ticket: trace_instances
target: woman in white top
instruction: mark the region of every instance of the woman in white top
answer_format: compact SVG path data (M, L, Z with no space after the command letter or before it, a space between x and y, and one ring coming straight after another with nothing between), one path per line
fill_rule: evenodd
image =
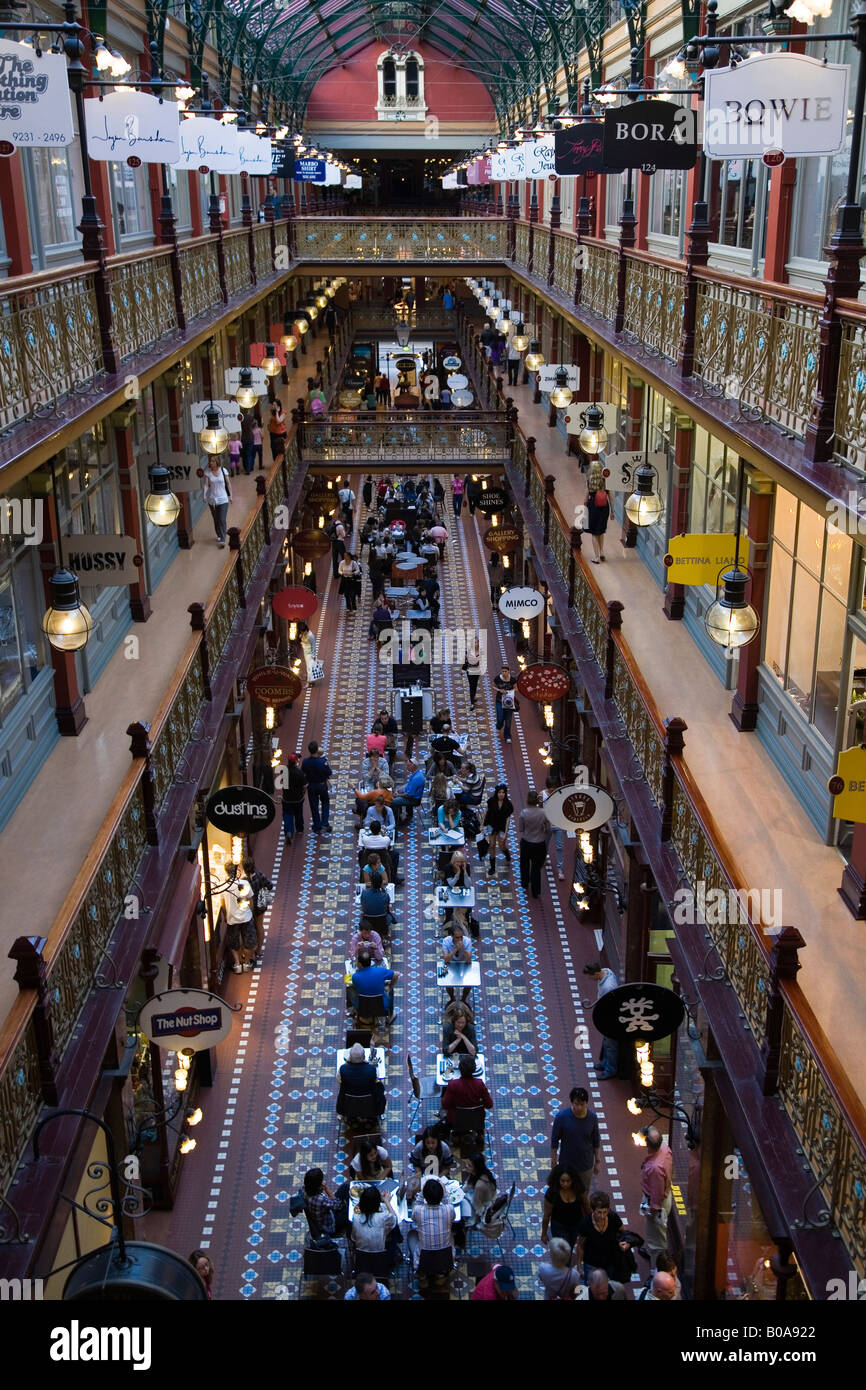
M338 573L340 577L339 591L345 598L347 612L354 613L357 609L357 599L360 591L361 577L361 566L355 559L351 552L347 551L338 567Z
M305 662L308 683L314 683L312 672L312 667L316 659L316 637L304 622L298 624L298 637Z
M364 1188L360 1195L351 1225L352 1240L356 1249L374 1252L384 1252L387 1247L389 1235L397 1228L397 1218L388 1196L383 1197L378 1188L372 1185Z
M361 1178L374 1181L391 1176L393 1170L388 1151L371 1140L361 1139L359 1149L352 1159L350 1165L351 1171Z
M213 518L218 547L222 547L226 545L228 507L233 497L228 471L222 464L220 457L211 455L202 480L202 490L204 499L210 509Z

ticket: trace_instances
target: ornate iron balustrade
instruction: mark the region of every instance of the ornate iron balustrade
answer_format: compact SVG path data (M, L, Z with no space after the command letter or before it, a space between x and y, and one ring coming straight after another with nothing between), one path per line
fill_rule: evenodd
M202 703L206 697L198 649L200 640L194 638L189 652L187 670L163 717L158 715L150 732L155 798L155 811L158 813L175 779L185 749L191 737Z
M624 333L627 338L650 352L676 362L682 327L684 276L680 268L646 260L626 252L627 274L626 279Z
M109 263L109 291L117 356L123 360L157 342L164 336L177 330L177 319L172 278L170 248L161 248Z
M505 220L488 218L471 219L311 218L300 217L296 222L297 252L299 261L318 260L342 263L370 263L398 261L472 262L504 259L507 249L507 233Z
M393 333L399 325L408 323L413 332L427 331L444 332L452 332L456 339L456 327L454 313L431 306L416 307L407 320L400 320L391 306L370 306L356 305L353 323L354 331L358 332L383 330Z
M618 256L617 248L591 242L583 242L583 276L580 306L585 309L611 322L614 318L616 307Z
M327 421L305 425L302 447L304 459L310 461L370 461L384 459L424 462L469 459L501 461L511 456L507 425L500 414L495 420L456 414L452 417L434 421L429 414L407 416L391 421L373 419L354 422Z
M846 303L842 315L842 330L840 372L836 409L836 456L839 461L861 469L866 469L866 319L862 306Z
M549 227L538 224L534 226L533 241L533 274L544 282L546 280L547 274L550 239L551 233Z
M102 354L92 266L82 265L74 269L21 278L0 292L0 429L5 429L24 419L50 410L53 402L65 394L87 386L102 370Z
M226 278L226 285L229 298L252 285L252 280L248 249L248 232L246 228L240 228L224 235Z
M25 996L19 995L6 1026L8 1032L17 1021L18 1027L7 1052L6 1064L0 1073L0 1195L7 1191L25 1151L43 1104L40 1063L33 1012L27 1010Z
M554 232L554 271L553 286L571 302L573 296L575 283L575 258L579 249L575 238L563 232Z
M529 227L527 223L519 222L515 229L515 242L514 261L516 265L524 268L528 267L529 247Z
M209 607L205 629L211 663L216 666L219 662L231 634L232 628L240 606L234 564L232 564L227 573L219 594Z
M259 224L253 230L253 240L255 255L256 272L258 276L270 274L274 269L273 256L271 246L271 232L268 224Z
M217 236L209 236L180 245L179 253L183 303L188 323L214 307L214 286L218 287Z

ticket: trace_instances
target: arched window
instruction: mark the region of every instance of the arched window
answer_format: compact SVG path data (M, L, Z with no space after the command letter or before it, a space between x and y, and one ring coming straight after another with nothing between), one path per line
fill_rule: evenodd
M419 67L418 60L414 57L409 57L406 63L406 90L407 98L411 101L415 100L419 97L420 86Z
M424 89L424 61L417 52L403 53L387 50L380 54L377 62L378 98L376 110L379 120L423 120L427 114Z
M396 101L397 85L396 65L393 58L389 57L384 60L382 67L382 95L386 101L392 102Z

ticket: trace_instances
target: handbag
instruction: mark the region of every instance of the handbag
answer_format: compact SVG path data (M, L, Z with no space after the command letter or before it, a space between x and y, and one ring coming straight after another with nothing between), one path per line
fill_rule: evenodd
M483 859L487 856L489 849L489 841L486 836L480 835L476 840L476 848L480 858Z
M310 672L310 681L317 681L324 679L324 665L322 661L318 660L311 661Z

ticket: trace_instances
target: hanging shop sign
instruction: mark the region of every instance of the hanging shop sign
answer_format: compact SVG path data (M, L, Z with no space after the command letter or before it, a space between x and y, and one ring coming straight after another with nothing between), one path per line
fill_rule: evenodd
M544 811L549 823L558 828L575 831L589 831L606 823L614 813L614 802L607 792L595 786L576 783L558 789L550 795L544 804Z
M260 137L249 131L238 131L238 146L240 166L240 171L252 175L270 175L272 171L272 144L269 139Z
M454 173L442 176L441 181L443 189L448 190L458 188L458 181L456 172ZM347 187L349 186L347 182Z
M340 185L342 180L342 172L337 165L331 162L326 162L326 173L325 182L327 186L334 185Z
M290 622L297 622L308 619L315 611L318 606L318 599L312 591L302 586L288 586L274 593L271 602L272 611L278 616Z
M495 151L490 157L490 180L496 182L508 180L507 165L507 151Z
M235 835L252 834L264 829L274 820L276 813L274 801L269 795L257 788L240 785L225 787L213 793L208 800L206 808L207 819L218 829Z
M303 158L296 158L294 165L294 181L324 183L326 163L325 159Z
M632 493L635 489L635 474L640 467L647 465L654 467L659 475L663 477L667 466L667 458L663 452L644 453L642 450L617 452L603 455L603 461L607 491Z
M260 703L274 708L289 705L301 695L303 688L302 680L289 667L281 665L259 667L248 675L246 685L247 692Z
M507 618L517 621L537 618L544 610L546 606L546 600L543 594L529 587L515 586L504 591L500 596L498 602L499 611Z
M669 551L664 558L667 582L691 586L707 584L715 586L721 571L734 563L737 537L725 534L695 534L670 537ZM739 546L739 562L741 566L749 566L749 537L741 536Z
M574 177L590 173L608 173L603 157L603 145L604 125L602 121L587 121L573 127L555 132L555 173L562 177Z
M344 181L344 187L347 189L360 189L363 184L363 180L361 176L353 174L346 174ZM456 180L453 184L446 185L450 187L456 186ZM446 186L444 179L443 180L443 186Z
M866 823L866 746L856 746L842 751L839 755L836 774L828 781L828 789L834 797L833 816L841 820L845 820L855 823Z
M293 146L274 143L272 142L271 148L272 162L271 172L273 176L288 179L293 178L295 154Z
M528 699L544 704L559 700L568 695L571 689L571 679L569 673L558 664L541 662L526 666L521 672L517 681L518 691Z
M149 489L149 470L157 466L165 467L169 474L171 490L175 493L191 493L200 490L203 473L206 463L199 454L170 452L157 459L155 455L139 454L138 459L142 484L146 493Z
M676 1031L685 1016L685 1009L682 999L671 990L653 983L640 982L621 986L610 991L597 1001L592 1012L594 1026L605 1037L622 1041L649 1042L668 1037Z
M542 139L525 143L523 147L525 151L525 179L530 180L544 178L555 174L555 147L553 135Z
M92 160L125 162L133 158L145 163L176 164L180 158L179 105L133 90L128 90L84 101L85 123L89 155Z
M612 436L618 431L619 423L618 407L614 404L589 401L577 401L573 400L568 407L564 418L568 434L579 434L584 427L585 423L581 418L592 405L597 405L602 412L604 427L608 434Z
M330 552L332 544L322 529L314 528L295 532L290 539L291 545L295 552L304 559L314 560Z
M848 114L848 65L829 64L805 54L782 53L752 57L737 66L705 71L703 143L707 155L717 158L745 158L761 155L763 151L779 151L785 156L833 155L843 150Z
M521 181L526 179L526 158L525 145L521 144L514 148L506 151L506 178L510 181Z
M241 428L242 411L235 400L225 399L213 400L208 399L200 401L192 402L190 408L191 429L197 434L207 425L206 414L211 411L216 411L220 418L220 423L230 434L239 433Z
M604 118L603 157L605 166L612 170L641 169L648 173L658 169L689 169L695 166L698 154L696 115L693 110L664 101L650 99L607 111Z
M442 358L442 366L448 371L453 371L459 369L462 364L461 357L451 354Z
M521 532L514 527L506 526L491 527L485 531L483 538L484 545L491 551L496 551L501 554L510 554L517 550L522 542Z
M501 512L509 505L509 496L502 487L488 487L482 491L476 506L486 516Z
M33 47L3 39L0 43L0 130L4 143L17 147L51 147L69 145L75 138L66 59L63 54L37 53Z
M194 116L180 121L179 132L179 144L180 156L172 167L194 172L209 171L228 174L240 173L240 163L237 128L233 125L227 126L209 117Z
M236 393L239 388L241 372L245 370L250 372L250 385L262 395L267 391L267 378L263 369L257 365L246 368L238 367L230 367L225 369L225 387L227 394ZM279 326L279 333L283 331L282 326Z
M228 1037L232 1027L233 1011L223 998L204 990L179 988L165 991L152 997L141 1009L138 1020L139 1029L149 1041L167 1050L187 1049L197 1051L213 1047Z
M129 585L137 581L143 561L135 538L110 534L64 537L63 553L64 565L79 577L82 583L90 587L101 587Z
M447 378L447 384L453 390L464 390L468 385L468 378L461 373L452 373Z
M557 384L556 379L557 373L564 371L567 377L567 384L574 391L579 390L580 370L577 365L564 364L547 364L539 369L537 376L538 389L543 392L551 392Z

